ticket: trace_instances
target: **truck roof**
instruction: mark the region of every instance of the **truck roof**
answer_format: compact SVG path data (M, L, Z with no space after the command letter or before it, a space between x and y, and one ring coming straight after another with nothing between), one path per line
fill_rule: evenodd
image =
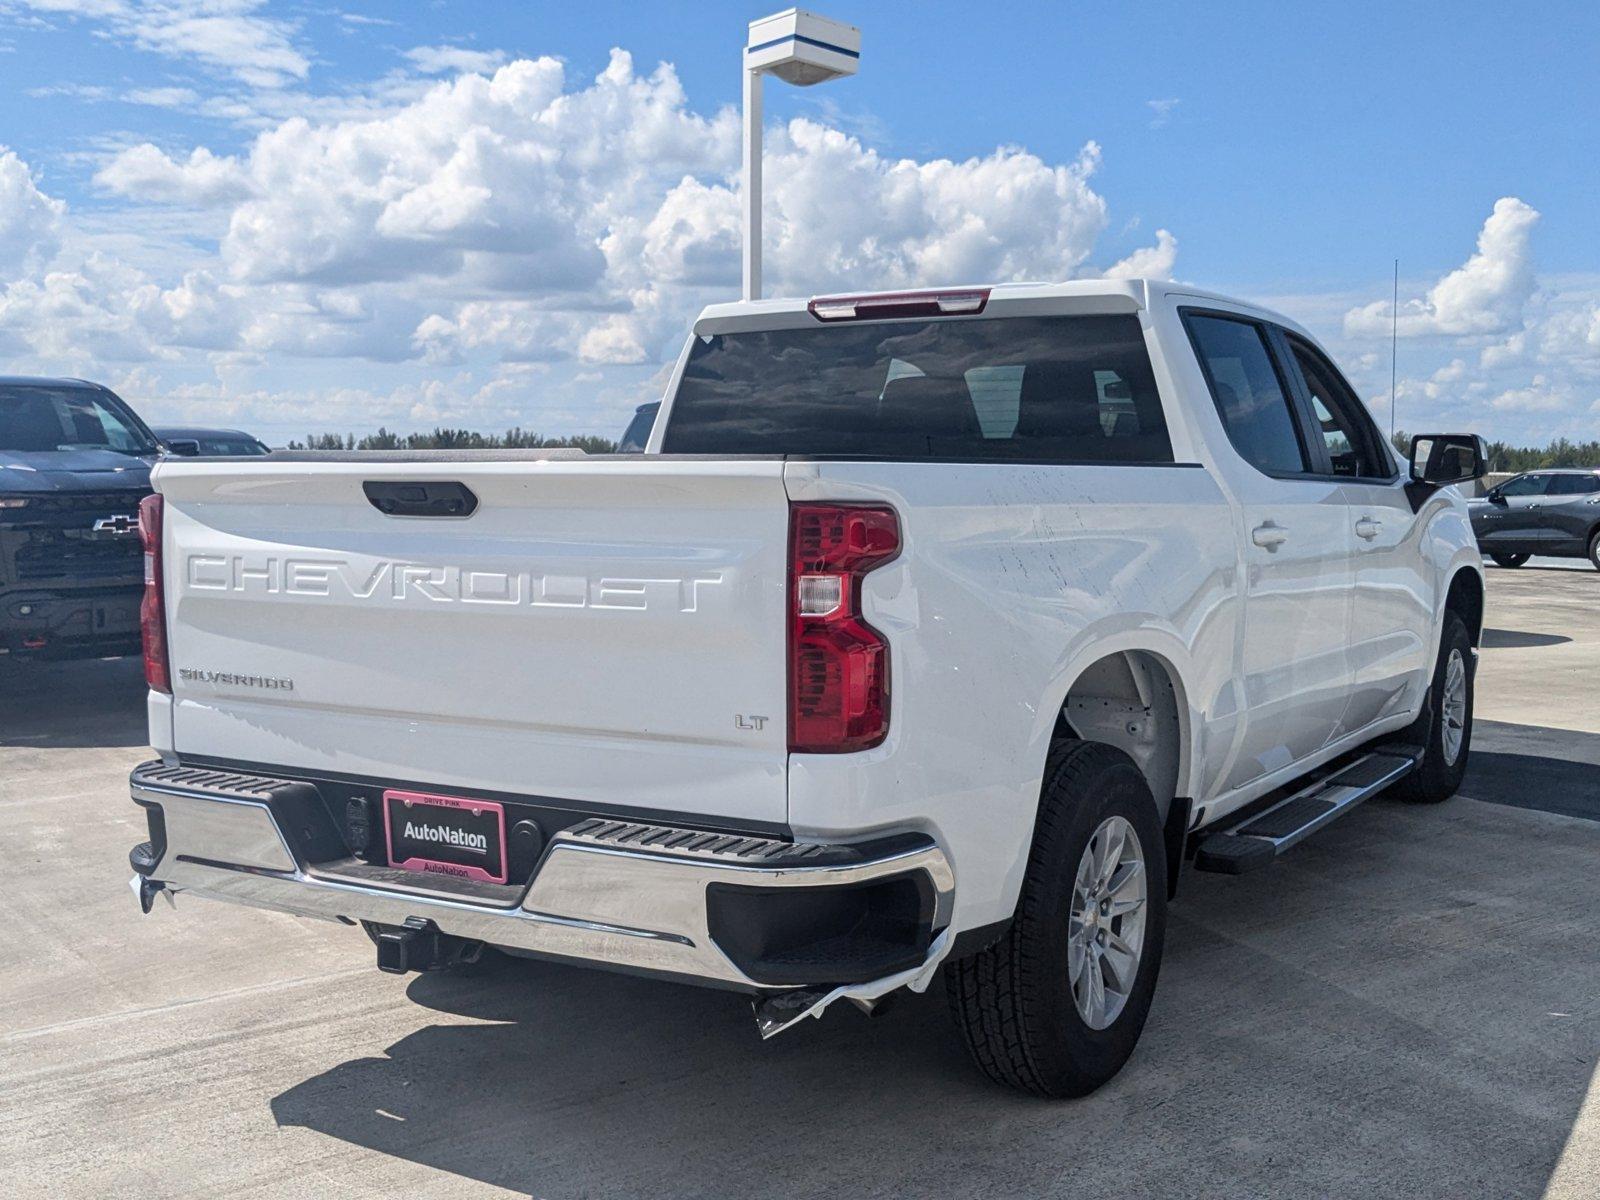
M875 297L901 295L911 292L954 292L987 290L993 300L1008 301L1105 298L1123 301L1130 312L1149 307L1156 296L1181 295L1187 299L1210 300L1230 305L1265 311L1259 304L1177 282L1142 278L1124 279L1097 278L1055 282L1015 282L984 284L943 285L870 291L843 290L810 297L792 297L722 303L707 306L701 313L701 320L717 320L740 316L786 315L804 312L812 301L826 296Z
M103 390L101 385L77 378L10 375L0 374L0 386L23 386L80 389Z
M184 439L193 438L230 437L255 441L260 440L245 431L233 428L209 426L204 427L160 425L151 427L160 437Z

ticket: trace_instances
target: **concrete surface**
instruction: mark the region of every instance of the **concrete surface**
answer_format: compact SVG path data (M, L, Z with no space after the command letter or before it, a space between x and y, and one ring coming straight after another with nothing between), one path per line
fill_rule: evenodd
M124 786L127 769L146 755L138 664L99 662L0 674L0 803L9 871L0 954L0 1196L730 1196L1541 1197L1591 1200L1600 1193L1600 819L1600 778L1600 573L1493 570L1471 795L1431 809L1375 800L1260 875L1239 880L1185 873L1152 1018L1138 1053L1117 1081L1087 1101L1050 1105L992 1088L968 1067L936 995L914 998L876 1021L844 1010L762 1044L744 1002L725 994L541 964L506 963L476 978L381 976L361 932L189 899L141 918L126 885L125 851L145 833Z

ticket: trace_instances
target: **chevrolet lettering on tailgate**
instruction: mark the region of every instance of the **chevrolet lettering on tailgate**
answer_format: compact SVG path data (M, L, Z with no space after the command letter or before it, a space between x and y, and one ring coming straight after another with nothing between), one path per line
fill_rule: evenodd
M341 597L362 601L405 601L416 598L433 603L630 610L699 611L703 590L723 583L721 573L647 578L622 578L469 568L452 565L433 566L382 560L360 564L334 558L194 554L188 556L185 577L189 589L303 597Z

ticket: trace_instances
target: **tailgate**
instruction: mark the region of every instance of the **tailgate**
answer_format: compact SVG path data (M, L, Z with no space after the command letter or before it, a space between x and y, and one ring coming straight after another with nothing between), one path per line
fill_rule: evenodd
M786 821L785 760L787 505L780 461L633 460L167 462L156 477L165 499L165 570L174 692L173 743L180 754L578 802L766 822ZM383 515L364 495L364 482L460 482L478 498L467 518Z

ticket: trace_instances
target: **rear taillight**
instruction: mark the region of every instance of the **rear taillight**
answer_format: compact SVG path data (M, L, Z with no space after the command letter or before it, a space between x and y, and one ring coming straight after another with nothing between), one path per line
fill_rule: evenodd
M802 753L835 753L867 749L884 741L889 725L889 654L886 639L861 618L861 581L866 574L894 558L900 550L899 524L894 510L883 505L791 504L790 525L789 750Z
M157 493L142 498L139 508L139 529L143 545L144 587L140 613L144 668L148 686L153 690L170 694L171 688L165 620L162 547L163 521L163 498Z

